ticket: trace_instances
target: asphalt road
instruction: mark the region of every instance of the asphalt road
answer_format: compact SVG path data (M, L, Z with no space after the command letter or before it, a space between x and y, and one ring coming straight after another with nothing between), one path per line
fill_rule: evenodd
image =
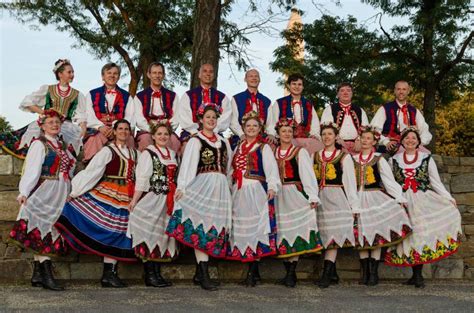
M207 292L189 284L176 284L172 287L163 289L145 287L137 283L126 289L114 290L101 288L95 283L67 285L67 292L52 292L23 285L0 285L0 312L111 312L115 313L146 312L185 312L189 313L204 312L256 312L260 313L293 312L419 312L474 312L474 282L435 281L427 283L427 287L423 289L403 286L398 283L383 283L376 287L359 286L355 283L346 283L322 290L308 282L301 283L294 289L274 285L269 283L260 285L254 288L246 288L236 284L224 284L218 292Z

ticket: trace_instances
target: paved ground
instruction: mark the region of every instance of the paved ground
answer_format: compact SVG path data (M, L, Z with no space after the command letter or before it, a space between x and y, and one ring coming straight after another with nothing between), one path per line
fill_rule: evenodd
M147 288L137 283L126 289L117 290L103 289L93 283L68 285L66 292L56 293L24 285L10 286L0 285L0 312L111 312L116 313L129 312L186 312L190 313L203 312L272 312L410 312L474 312L474 283L470 282L437 281L428 283L427 287L423 290L402 286L398 283L384 283L374 288L360 286L355 283L345 283L325 290L321 290L308 282L300 283L297 288L291 289L271 284L262 284L255 288L247 288L234 284L224 284L218 292L207 292L189 284L182 283L166 289Z

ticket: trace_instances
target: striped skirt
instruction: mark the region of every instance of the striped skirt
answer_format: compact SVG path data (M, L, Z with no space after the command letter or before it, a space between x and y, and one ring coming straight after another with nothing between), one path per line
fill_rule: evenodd
M66 204L61 215L56 224L57 229L61 232L63 236L73 249L80 253L89 254L94 254L122 261L136 261L131 239L126 236L129 219L129 213L127 207L131 199L128 195L128 189L122 180L103 180L92 190L72 200Z

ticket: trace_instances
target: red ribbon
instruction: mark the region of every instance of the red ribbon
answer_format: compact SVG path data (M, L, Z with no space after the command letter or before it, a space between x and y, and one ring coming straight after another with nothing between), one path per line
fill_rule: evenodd
M419 184L416 180L414 176L415 176L415 170L413 169L405 169L406 177L404 181L403 190L413 189L411 190L415 193L416 193L418 189Z
M167 166L167 173L169 185L169 191L166 198L167 210L167 215L171 216L173 212L174 208L174 198L177 187L174 179L177 166L173 164Z
M131 159L132 157L130 154L130 159L126 160L128 161L127 172L127 179L126 177L127 183L127 187L128 195L129 197L133 197L134 192L135 188L135 183L133 177L134 170L134 166L135 162Z
M161 98L161 91L155 91L152 93L152 97L155 98Z
M408 116L408 107L407 105L403 105L401 108L401 110L403 114L403 121L405 125L409 125Z
M106 90L106 94L117 94L117 91L115 90Z
M203 89L203 99L202 103L209 103L211 102L210 97L210 90L208 89Z

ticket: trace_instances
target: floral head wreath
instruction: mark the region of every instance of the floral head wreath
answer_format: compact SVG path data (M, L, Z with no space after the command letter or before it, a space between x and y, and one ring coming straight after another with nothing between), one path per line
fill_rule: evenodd
M264 123L262 119L261 119L259 114L256 111L252 110L243 115L242 120L242 125L243 125L249 120L253 119L258 121L261 127Z
M65 64L70 64L70 63L69 59L63 59L61 60L55 65L53 69L53 73L55 73L56 75L57 70L62 66Z
M159 127L166 127L171 135L172 131L173 132L171 124L169 119L158 119L156 120L151 120L150 123L150 133L153 134L154 134Z
M340 129L339 127L336 123L332 122L324 122L323 124L322 122L320 126L321 130L325 128L331 128L335 129L338 133Z
M202 103L198 109L197 113L198 117L202 117L206 111L210 109L216 112L216 113L219 117L222 113L222 107L214 103Z
M365 126L361 126L360 129L360 134L365 133L363 132L368 132L372 133L376 141L378 142L381 136L381 133L377 127L369 125Z
M44 124L47 118L56 117L57 117L60 119L61 123L63 123L65 119L64 115L63 115L55 110L53 109L46 109L48 110L44 110L43 112L39 117L37 121L38 125L40 126Z
M280 128L283 127L291 127L294 129L295 129L297 125L294 119L288 118L280 118L276 125L275 124L275 129L278 134Z
M414 126L410 126L406 127L403 131L402 129L401 136L402 138L406 133L410 132L414 132L418 134L419 137L420 135L420 133L418 128Z

